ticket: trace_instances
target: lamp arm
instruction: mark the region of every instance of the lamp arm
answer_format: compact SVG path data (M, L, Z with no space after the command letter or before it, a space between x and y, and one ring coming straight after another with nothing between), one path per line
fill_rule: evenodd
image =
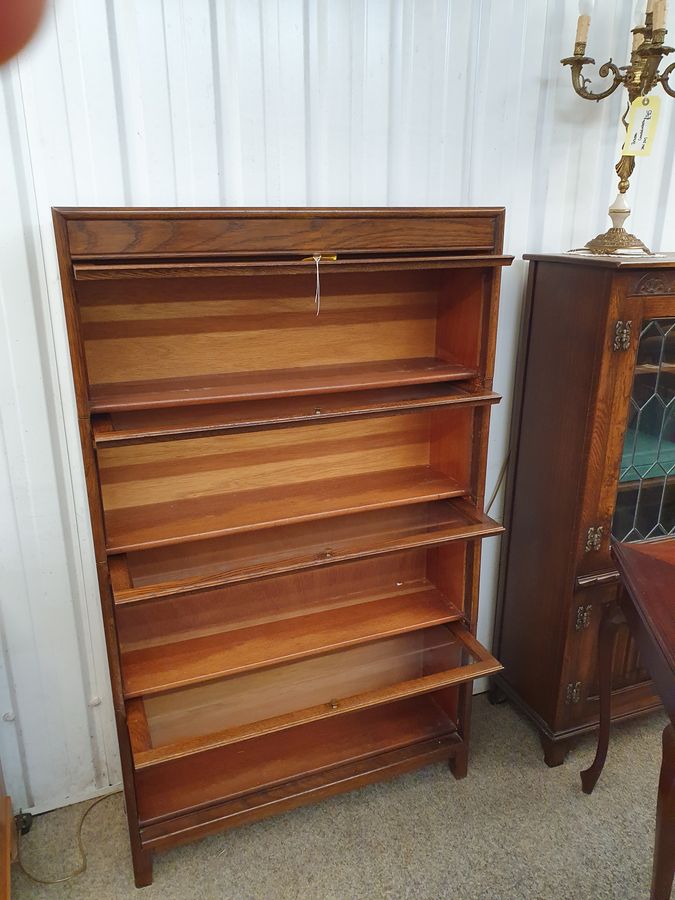
M591 80L582 76L582 68L586 65L595 65L595 59L588 57L573 56L561 60L562 65L570 65L572 84L575 91L583 99L599 101L611 95L625 81L625 77L611 59L602 65L598 70L598 75L602 78L607 78L611 73L613 77L612 84L603 91L596 92L586 89Z
M661 85L668 95L675 98L675 88L670 86L669 81L670 76L675 70L675 62L669 65L663 72L659 78Z

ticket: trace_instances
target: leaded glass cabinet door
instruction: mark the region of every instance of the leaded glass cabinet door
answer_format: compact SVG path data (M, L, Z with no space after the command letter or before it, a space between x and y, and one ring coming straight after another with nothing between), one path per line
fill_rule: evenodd
M617 500L612 525L612 535L616 540L632 542L675 535L675 317L643 319L639 338L629 411L620 466Z

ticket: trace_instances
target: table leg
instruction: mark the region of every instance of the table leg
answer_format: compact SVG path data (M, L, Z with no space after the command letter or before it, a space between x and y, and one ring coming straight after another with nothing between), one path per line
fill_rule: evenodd
M613 654L617 629L625 620L617 603L611 603L605 606L598 636L598 666L600 713L598 740L595 758L591 766L580 773L583 792L588 794L592 792L603 769L607 754L611 719L611 681Z
M675 857L675 727L671 722L663 732L662 761L658 792L656 820L656 833L651 894L652 900L666 900L670 897L673 880Z

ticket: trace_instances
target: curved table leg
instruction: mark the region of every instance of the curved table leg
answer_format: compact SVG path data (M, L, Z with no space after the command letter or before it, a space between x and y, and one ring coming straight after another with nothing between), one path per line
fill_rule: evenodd
M592 792L603 769L607 754L611 719L611 679L613 654L617 629L625 620L617 603L610 603L605 608L599 629L598 644L598 664L600 715L598 741L595 758L591 766L580 773L583 792L588 794Z
M656 833L651 894L652 900L666 900L670 897L673 879L675 860L675 727L671 722L663 732L663 744L662 761L658 792L656 820Z

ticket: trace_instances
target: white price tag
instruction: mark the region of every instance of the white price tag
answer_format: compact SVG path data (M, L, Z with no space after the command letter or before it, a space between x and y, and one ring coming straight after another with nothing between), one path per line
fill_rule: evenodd
M651 154L655 135L660 106L660 98L656 96L639 96L631 104L629 114L627 134L622 150L622 154L628 156L643 156Z

